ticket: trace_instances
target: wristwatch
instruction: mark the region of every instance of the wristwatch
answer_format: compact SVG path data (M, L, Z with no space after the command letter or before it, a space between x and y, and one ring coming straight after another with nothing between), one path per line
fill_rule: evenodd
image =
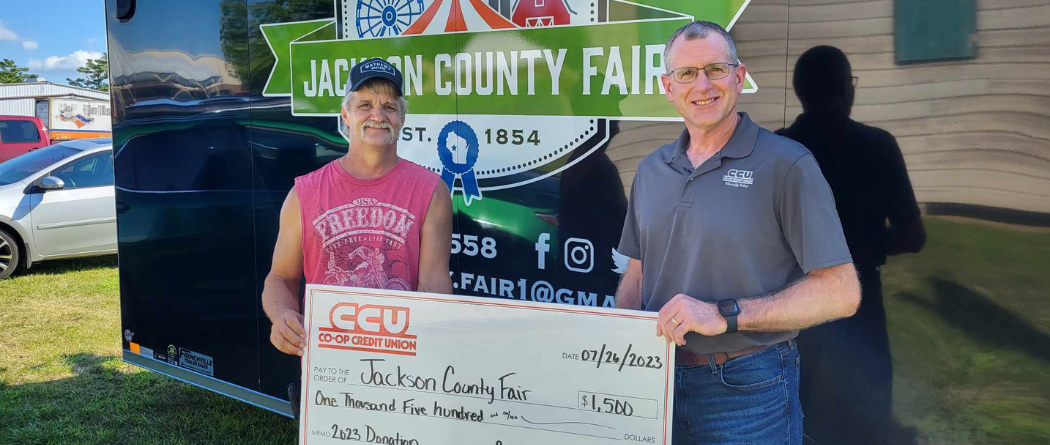
M730 299L718 301L717 306L720 313L727 321L727 329L726 333L733 333L737 332L737 316L741 312L736 300Z

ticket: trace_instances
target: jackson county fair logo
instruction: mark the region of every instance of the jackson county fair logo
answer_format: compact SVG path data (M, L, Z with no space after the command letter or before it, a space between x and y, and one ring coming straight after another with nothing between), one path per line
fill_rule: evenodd
M659 0L518 0L514 2L473 0L336 0L333 19L260 25L276 59L263 95L290 97L293 116L338 116L351 67L372 57L382 57L404 73L404 94L411 103L399 146L401 156L439 173L451 191L462 190L467 205L487 191L520 186L552 176L582 160L608 140L608 120L682 120L665 98L660 76L665 70L662 55L666 40L677 28L698 18L731 28L751 0L697 1ZM754 81L748 76L744 92L758 91Z

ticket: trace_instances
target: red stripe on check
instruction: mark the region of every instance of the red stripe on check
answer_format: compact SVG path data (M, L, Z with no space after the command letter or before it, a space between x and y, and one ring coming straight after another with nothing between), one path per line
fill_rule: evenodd
M369 352L385 353L409 356L416 356L416 351L403 351L383 349L369 348L352 346L330 345L318 345L319 348L350 350Z

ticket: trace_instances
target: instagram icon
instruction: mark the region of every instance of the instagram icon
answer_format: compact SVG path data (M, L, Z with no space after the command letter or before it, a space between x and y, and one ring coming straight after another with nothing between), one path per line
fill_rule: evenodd
M570 238L565 241L564 248L564 259L566 268L572 271L582 273L589 273L593 268L593 257L594 249L592 244L589 240L578 238Z

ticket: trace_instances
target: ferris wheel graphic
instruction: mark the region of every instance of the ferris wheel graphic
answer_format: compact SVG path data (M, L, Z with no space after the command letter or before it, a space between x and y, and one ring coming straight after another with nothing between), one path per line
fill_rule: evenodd
M424 0L358 0L356 10L356 30L359 38L393 36L399 35L412 24L415 19L421 15L424 9Z

